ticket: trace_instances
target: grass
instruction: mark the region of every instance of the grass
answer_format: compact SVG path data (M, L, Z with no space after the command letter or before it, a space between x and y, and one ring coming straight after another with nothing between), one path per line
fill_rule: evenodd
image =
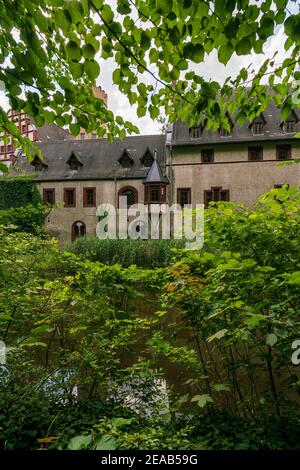
M108 265L112 265L118 263L125 267L135 265L146 268L164 267L169 265L174 257L176 249L184 249L186 241L173 239L169 240L157 240L127 239L123 240L119 239L110 239L102 240L95 237L82 237L77 239L74 243L66 245L65 249L92 261L98 261Z

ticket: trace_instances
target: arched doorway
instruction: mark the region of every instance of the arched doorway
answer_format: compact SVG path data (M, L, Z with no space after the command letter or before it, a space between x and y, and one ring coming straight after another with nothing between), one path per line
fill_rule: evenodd
M77 238L86 235L86 225L81 221L77 221L73 223L72 227L72 231L71 235L72 237L72 241L73 241Z
M118 205L120 202L120 198L121 196L126 198L127 205L128 207L134 204L137 204L138 202L138 193L137 189L131 186L126 186L122 188L121 188L118 193Z

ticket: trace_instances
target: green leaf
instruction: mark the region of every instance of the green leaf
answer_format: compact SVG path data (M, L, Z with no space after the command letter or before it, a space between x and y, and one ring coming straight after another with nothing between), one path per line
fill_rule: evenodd
M0 163L0 172L5 173L9 172L8 171L8 167L4 164L1 162Z
M67 449L70 450L79 450L85 448L87 448L91 441L92 437L91 435L79 435L74 437L69 441Z
M62 104L64 101L64 97L62 93L58 91L54 94L53 98L55 103L58 104Z
M181 34L179 28L175 25L169 34L169 37L172 44L175 45L179 44L181 39Z
M264 15L264 17L262 18L259 30L259 34L260 38L265 39L272 35L273 35L274 29L274 21L270 16Z
M95 450L113 450L117 449L117 443L116 439L112 436L108 435L102 435L101 437L96 440Z
M79 135L80 131L80 125L77 123L71 123L69 126L70 131L73 136L75 136Z
M251 41L247 38L243 38L242 40L238 42L235 48L237 55L246 55L250 53L252 46Z
M234 0L227 0L226 2L226 6L225 6L227 13L233 13L234 10L236 5L236 1Z
M116 418L112 419L112 425L117 428L118 428L129 425L131 424L133 420L131 418L129 419L121 417L120 418Z
M266 320L266 316L262 314L250 314L249 317L244 320L245 323L249 325L254 327L258 325L262 322L265 322Z
M204 48L201 44L197 44L193 46L191 58L195 63L199 63L203 61L205 52Z
M80 22L83 18L84 11L83 10L81 3L76 0L68 0L68 2L65 2L65 9L70 15L72 19L72 22L76 24Z
M224 337L228 331L228 329L222 329L220 330L216 333L208 338L208 342L210 342L216 339L220 339Z
M218 60L225 65L227 64L231 57L234 51L233 46L229 43L225 45L220 47L218 51Z
M100 73L100 67L98 63L96 61L86 60L84 64L84 71L90 79L94 81L99 75Z
M69 60L74 61L80 61L81 57L82 57L80 48L75 41L71 41L67 44L66 49L66 53Z
M77 79L81 77L83 73L84 69L84 65L83 63L75 62L70 62L69 67L71 72L74 79Z
M213 400L211 396L207 394L202 394L204 395L196 395L190 400L193 402L197 402L197 405L202 408L208 403L211 402L213 402Z
M164 15L165 14L169 14L172 10L173 4L173 0L156 0L156 8L157 12Z
M214 388L217 392L224 391L230 391L230 387L228 385L221 383L217 384L214 384Z
M291 284L296 285L300 285L300 271L296 271L289 275L288 276L288 283ZM300 138L300 135L299 136Z
M128 0L120 0L118 3L117 10L120 14L125 15L131 13L131 8Z
M266 336L266 345L270 346L271 348L276 344L277 340L277 336L275 334L271 333Z
M101 15L105 21L105 22L109 24L113 19L114 18L114 14L110 6L106 4L105 4L101 10Z

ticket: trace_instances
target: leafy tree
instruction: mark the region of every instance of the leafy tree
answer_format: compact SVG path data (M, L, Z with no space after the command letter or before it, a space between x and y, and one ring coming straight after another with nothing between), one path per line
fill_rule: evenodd
M133 125L106 109L102 101L92 97L91 88L100 75L99 59L114 59L113 81L128 98L131 104L137 104L138 117L148 113L155 120L162 110L171 122L180 117L191 122L206 120L206 125L216 129L221 124L227 126L226 110L232 113L239 111L236 117L238 124L259 114L272 98L281 108L283 120L287 118L293 105L289 92L293 79L299 80L300 14L290 12L288 0L265 0L258 4L243 0L117 0L117 13L106 0L1 0L0 78L14 110L23 110L35 119L37 126L54 122L60 126L68 126L73 135L77 135L82 127L103 137L105 131L103 123L107 126L108 138L138 131ZM191 69L191 65L205 62L207 55L216 51L219 62L226 64L233 54L240 56L253 52L260 53L278 26L283 24L287 38L284 46L288 56L282 64L276 65L273 57L267 58L257 74L252 78L249 68L242 68L236 78L228 77L224 84L206 80ZM0 108L0 126L14 136L28 153L32 150L30 142L23 139L13 124L9 123L4 111ZM261 81L266 74L274 95L267 92ZM158 86L146 83L149 76Z
M190 401L201 408L230 410L230 413L259 421L275 415L279 417L297 413L300 385L297 369L292 363L292 344L299 336L300 325L299 318L300 309L299 218L300 195L297 188L274 189L260 197L256 207L249 209L229 203L222 203L206 211L205 247L199 252L183 253L181 260L169 269L169 282L165 285L164 306L167 312L170 307L180 308L182 315L165 333L157 331L149 342L151 349L186 371L186 385L191 387L190 396L185 397L185 402ZM184 337L188 338L185 345L182 341ZM194 346L190 348L191 340Z

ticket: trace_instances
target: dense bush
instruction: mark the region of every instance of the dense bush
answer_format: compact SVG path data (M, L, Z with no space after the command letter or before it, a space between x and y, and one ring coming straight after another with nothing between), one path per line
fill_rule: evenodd
M4 225L10 228L11 231L15 231L24 232L35 234L40 234L44 232L43 226L45 218L49 211L47 207L41 204L35 207L35 206L30 205L18 207L13 207L4 210L0 210L0 225Z
M222 203L206 212L205 246L199 251L179 251L172 262L173 251L164 244L169 242L107 241L107 247L114 243L108 264L118 260L130 264L130 258L117 251L118 246L140 247L140 264L151 263L150 247L164 247L166 267L152 268L103 264L92 260L95 253L61 251L54 240L0 228L0 337L10 348L7 357L8 372L0 378L0 444L2 448L39 448L37 439L52 440L48 448L129 449L299 449L299 371L291 362L292 342L299 338L300 324L299 206L300 194L295 188L282 188L265 194L254 208L249 209L229 203ZM155 396L153 384L164 378L168 380L169 407ZM177 374L172 383L168 361ZM90 243L90 239L81 239L75 247ZM140 412L151 405L151 413ZM142 257L148 242L149 253ZM146 291L152 298L145 303ZM96 247L103 243L93 239Z
M66 246L66 249L71 251L83 257L92 261L98 261L110 265L118 263L126 267L133 265L149 268L168 266L171 262L175 255L174 249L184 248L184 240L146 240L140 239L136 240L130 239L123 240L117 239L109 239L103 240L93 237L83 237L78 239L72 244Z

